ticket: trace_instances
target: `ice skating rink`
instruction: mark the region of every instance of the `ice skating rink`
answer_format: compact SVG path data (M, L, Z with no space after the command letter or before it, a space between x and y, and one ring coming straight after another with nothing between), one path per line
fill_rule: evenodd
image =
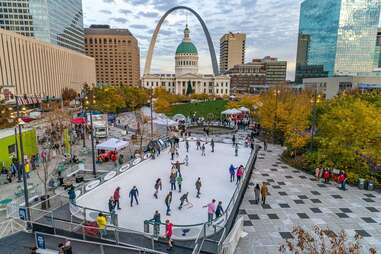
M167 217L176 225L182 225L203 223L207 221L207 208L202 207L214 198L218 201L222 201L224 210L231 198L235 189L235 183L231 183L229 177L229 166L232 164L237 167L241 164L245 166L250 156L251 148L244 148L241 144L237 158L234 154L234 149L231 144L215 143L215 152L212 154L210 144L206 144L206 156L202 158L200 150L196 150L196 146L195 142L190 142L189 155L189 166L181 165L181 171L183 178L182 193L173 190L173 197L171 207L171 216L166 217L166 208L164 200L166 195L170 190L169 178L171 167L171 163L169 149L162 151L160 156L153 160L149 159L142 162L76 199L78 205L104 211L108 211L108 201L117 186L121 187L121 210L117 210L119 226L125 228L143 232L144 226L144 220L151 219L157 209L161 214L161 221L164 223ZM130 206L129 191L135 184L139 191L139 205ZM184 192L189 192L189 201L194 205L190 209L186 206L181 210L177 209L180 203L180 197ZM163 185L163 190L159 192L159 199L154 199L154 185L157 178L161 177ZM196 198L196 194L195 183L198 177L202 178L201 199ZM180 142L179 157L174 159L183 162L186 154L185 146L185 142Z

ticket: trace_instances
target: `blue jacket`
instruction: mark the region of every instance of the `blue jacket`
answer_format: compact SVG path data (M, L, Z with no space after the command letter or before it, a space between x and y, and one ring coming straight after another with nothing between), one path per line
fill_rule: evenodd
M230 174L233 175L235 174L235 168L231 163L229 170Z
M75 191L72 189L71 188L68 192L69 198L70 200L74 200L76 197Z

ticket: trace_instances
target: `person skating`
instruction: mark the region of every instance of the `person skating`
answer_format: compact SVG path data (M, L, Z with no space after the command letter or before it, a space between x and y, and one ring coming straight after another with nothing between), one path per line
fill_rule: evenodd
M260 196L260 188L259 184L256 184L255 189L254 187L255 202L257 204L259 204Z
M236 138L235 134L233 134L232 139L233 148L236 144Z
M170 216L170 211L171 211L170 207L172 200L172 192L170 191L167 195L165 199L166 209L167 207L166 214L168 216Z
M181 174L179 174L176 179L178 186L179 193L181 193L182 187L183 178Z
M233 165L232 163L229 168L230 178L230 182L233 182L235 178L235 169L236 169Z
M166 236L168 243L168 248L166 249L171 250L173 248L172 239L173 228L173 224L168 220L166 220Z
M156 210L152 220L154 224L153 226L154 236L155 237L157 238L159 236L160 232L161 216L158 210Z
M180 197L180 205L178 209L181 210L185 201L187 202L187 205L189 203L188 196L189 193L188 192L184 194Z
M186 138L185 144L186 148L186 151L188 154L189 150L189 142Z
M139 192L136 186L132 186L134 187L130 190L129 194L130 200L130 205L132 208L133 204L133 203L134 198L137 205L139 204L139 203L137 198L139 194Z
M171 164L176 168L177 172L177 173L181 174L181 169L180 171L181 165L185 164L185 162L180 163L178 160L174 163Z
M215 205L216 200L214 198L210 203L202 207L205 207L203 208L207 207L208 209L208 223L210 224L212 223L214 214L216 210L216 203Z
M184 160L185 164L185 166L189 166L189 157L190 156L186 155Z
M205 151L205 146L203 143L201 147L201 153L202 151L201 156L206 156Z
M113 198L117 209L119 210L121 209L120 206L120 187L117 187L115 191L114 190Z
M171 191L174 190L176 190L176 172L175 174L171 173L170 177L170 181Z
M222 201L219 201L217 206L216 209L215 214L216 218L220 217L224 212L224 210L222 206Z
M196 189L197 193L196 197L199 198L200 198L200 194L201 194L200 192L202 185L200 177L199 176L195 184Z
M172 145L169 152L170 152L171 156L171 160L174 160L175 152L176 154L176 149L174 145Z
M235 144L235 155L237 158L238 154L238 144Z
M262 202L263 206L266 202L266 198L268 194L268 188L265 182L263 182L262 185L260 192L261 192Z
M211 139L211 144L210 142L211 146L211 150L212 148L211 152L214 152L214 148L215 144L213 139Z
M237 179L236 185L237 184L239 184L243 175L244 171L243 173L243 166L241 166L243 165L239 166L236 173Z
M196 150L200 150L198 149L201 148L201 142L199 138L198 138L196 142Z
M156 181L154 186L155 190L154 196L157 200L158 198L158 193L159 189L162 190L162 185L161 178L158 178Z

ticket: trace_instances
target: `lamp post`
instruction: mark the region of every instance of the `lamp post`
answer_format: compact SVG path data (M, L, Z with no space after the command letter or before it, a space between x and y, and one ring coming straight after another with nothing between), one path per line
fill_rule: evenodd
M151 81L150 97L150 116L151 120L150 124L151 132L151 142L153 139L153 90L152 83Z
M90 126L91 130L90 132L91 136L91 140L92 156L92 171L95 178L96 175L96 169L95 156L94 139L93 118L92 120L92 110L90 110ZM95 97L96 96L92 95L92 104L95 104ZM87 96L85 97L86 101L86 105L89 105L89 101Z
M317 91L317 87L315 87L314 96L313 95L313 100L311 100L311 103L313 103L312 116L311 133L311 138L310 145L309 149L311 153L313 149L314 138L316 130L317 112L317 104L320 103L321 98L320 93L318 96Z
M274 145L275 143L275 131L277 127L277 122L278 114L277 116L278 102L278 97L281 91L279 89L275 89L274 91L275 99L275 108L274 117L273 126L272 135Z

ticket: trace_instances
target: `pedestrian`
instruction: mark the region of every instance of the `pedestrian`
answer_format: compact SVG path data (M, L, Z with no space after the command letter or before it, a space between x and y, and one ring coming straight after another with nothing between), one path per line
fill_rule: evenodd
M133 204L133 199L135 199L137 206L139 203L137 197L139 196L139 192L136 186L132 186L134 187L130 190L129 194L130 200L130 205L132 208Z
M117 187L115 191L114 192L113 197L115 204L115 205L118 210L122 209L120 207L120 187Z
M255 199L255 203L258 204L259 204L260 196L260 188L259 184L256 184L255 188L254 189Z
M320 170L318 166L315 170L315 180L318 181L319 181L320 177Z
M15 178L16 176L17 171L17 167L15 163L13 162L12 161L11 168L11 174L12 178Z
M189 158L187 154L186 155L184 161L185 161L185 165L188 166L189 166Z
M241 166L243 165L239 166L236 173L237 179L236 184L239 184L243 175L244 171L243 173L243 166Z
M178 185L179 193L181 193L181 190L183 178L181 174L179 174L176 179Z
M167 195L165 199L165 203L167 208L166 213L167 216L170 216L170 211L171 211L170 207L172 200L172 191L170 191Z
M213 216L216 210L216 203L215 205L216 200L214 198L210 203L202 207L205 207L203 208L207 207L208 209L208 223L211 224L213 220Z
M201 146L201 142L199 138L198 138L196 142L196 150L200 150L199 149Z
M58 254L65 254L64 245L63 243L59 243L58 246Z
M214 152L214 148L215 144L213 138L211 140L211 148L212 148L211 152Z
M176 149L174 145L172 145L170 149L171 159L172 160L174 160L175 152L176 154Z
M177 172L177 173L181 174L181 169L180 171L181 165L186 164L183 162L184 163L180 163L178 160L174 163L171 164L176 168Z
M324 184L325 183L329 183L330 173L328 169L325 169L323 173Z
M233 134L232 139L233 148L236 144L236 138L235 134Z
M224 210L222 206L222 201L219 201L217 207L215 211L216 218L219 218L224 212Z
M186 149L187 154L189 151L189 143L188 139L186 139L185 143Z
M96 216L96 221L100 234L101 237L105 237L107 234L106 227L107 223L107 219L105 215L103 213L99 213L97 217Z
M345 171L341 171L341 172L338 178L338 182L340 183L340 189L344 191L346 190L346 184L347 178L345 173L343 172Z
M233 182L235 177L235 168L232 163L229 168L230 178L230 182Z
M64 253L67 254L72 254L72 250L71 241L70 241L66 239L64 245Z
M188 192L184 194L180 197L180 205L178 209L181 210L185 201L188 203L186 204L189 204L188 195L189 193Z
M250 147L252 151L253 151L255 147L255 143L253 139L250 143Z
M195 184L197 192L197 193L196 197L199 198L200 198L200 194L201 194L200 192L202 185L200 177L199 176Z
M166 237L168 242L168 246L167 250L171 250L173 247L172 242L172 238L171 240L172 236L173 230L173 225L167 218L166 223Z
M263 182L260 192L261 192L262 202L263 206L265 204L267 195L268 195L268 188L265 182Z
M264 150L265 151L267 152L267 142L265 137L263 142Z
M116 217L115 206L116 208L115 202L113 197L112 195L109 199L108 204L109 211L111 216L111 221L113 225L116 225Z
M29 176L30 170L30 163L27 161L26 160L24 167L24 171L26 175L27 178L30 178L30 174Z
M155 183L155 187L154 185L155 191L154 196L157 200L158 198L158 193L159 189L162 190L162 185L161 178L158 178Z
M202 154L201 152L201 156L206 156L205 151L205 146L206 145L202 144L201 148Z
M176 190L176 173L171 173L170 177L170 181L171 191L174 190Z
M152 220L154 224L154 237L158 238L157 237L159 236L160 232L161 216L158 210L156 210Z
M76 200L76 195L75 190L73 186L71 186L68 192L69 200L71 204L75 205L76 203L75 198Z
M235 156L238 156L238 144L235 144Z

